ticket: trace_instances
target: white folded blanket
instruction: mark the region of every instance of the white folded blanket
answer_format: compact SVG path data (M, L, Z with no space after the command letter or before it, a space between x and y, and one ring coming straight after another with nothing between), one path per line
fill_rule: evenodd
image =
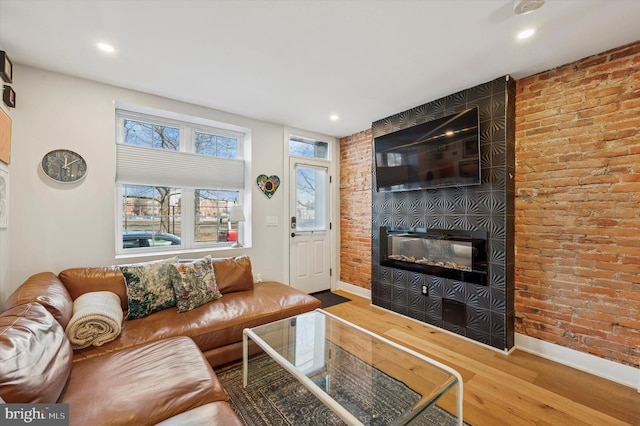
M106 291L100 291L86 293L78 297L73 304L73 315L67 326L65 331L71 343L73 349L81 349L90 346L100 346L115 339L120 334L123 317L123 313L118 295L112 292Z

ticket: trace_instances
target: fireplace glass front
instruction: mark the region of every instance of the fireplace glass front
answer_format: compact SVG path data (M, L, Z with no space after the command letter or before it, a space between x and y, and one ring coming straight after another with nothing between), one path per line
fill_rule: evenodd
M380 227L381 256L380 261L381 265L423 273L477 284L486 285L487 267L486 242L486 231L465 231L428 229L410 229L402 228Z

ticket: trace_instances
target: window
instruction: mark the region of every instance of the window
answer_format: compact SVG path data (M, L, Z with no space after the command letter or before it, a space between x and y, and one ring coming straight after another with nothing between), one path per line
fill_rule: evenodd
M289 136L289 155L303 157L321 159L328 159L329 150L328 149L329 144L326 142L318 141L297 136Z
M116 151L116 189L120 204L117 219L117 253L122 254L140 251L153 251L225 247L238 240L242 224L229 222L231 207L240 204L244 193L245 164L243 160L244 133L222 128L210 127L201 124L136 113L117 109L118 129Z
M238 191L211 190L197 189L195 192L195 242L200 243L204 243L213 241L222 242L233 242L237 241L238 234L237 223L233 224L229 222L230 214L230 209L233 205L238 204Z

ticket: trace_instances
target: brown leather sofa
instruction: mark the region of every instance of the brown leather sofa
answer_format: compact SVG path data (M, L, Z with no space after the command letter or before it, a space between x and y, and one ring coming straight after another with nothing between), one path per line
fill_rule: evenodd
M121 334L114 340L101 346L73 351L64 330L72 316L73 300L86 292L110 290L120 296L122 310L127 311L127 297L125 279L117 266L66 269L58 274L44 272L32 276L9 296L0 317L0 397L7 403L69 403L71 425L100 425L205 424L242 425L241 421L228 403L228 397L212 368L239 360L242 356L242 330L319 308L321 303L316 299L279 282L254 283L249 258L214 259L214 270L222 298L181 314L174 308L161 310L143 318L123 321Z

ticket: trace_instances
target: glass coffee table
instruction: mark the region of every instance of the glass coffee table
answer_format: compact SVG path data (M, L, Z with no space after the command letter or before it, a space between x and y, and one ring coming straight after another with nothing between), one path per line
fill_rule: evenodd
M421 417L441 397L455 386L457 390L457 425L463 425L463 383L460 374L451 368L322 310L318 310L252 328L243 329L243 375L244 387L248 385L249 361L249 338L253 341L268 355L291 374L348 425L379 424L405 425Z

